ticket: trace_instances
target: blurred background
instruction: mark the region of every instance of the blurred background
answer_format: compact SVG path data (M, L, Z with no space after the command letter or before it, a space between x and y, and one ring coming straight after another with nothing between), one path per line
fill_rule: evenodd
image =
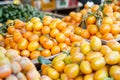
M50 12L62 15L66 15L70 13L72 11L80 11L80 9L82 9L85 4L88 3L90 5L95 4L99 4L104 0L0 0L0 5L11 4L15 3L16 4L25 4L23 5L28 4L36 8L41 11Z

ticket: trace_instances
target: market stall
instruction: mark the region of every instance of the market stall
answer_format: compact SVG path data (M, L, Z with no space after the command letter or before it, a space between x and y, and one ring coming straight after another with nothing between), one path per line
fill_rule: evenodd
M120 2L116 0L111 0L113 1L107 0L104 1L100 4L93 4L89 2L83 6L84 8L80 10L78 6L73 6L79 9L72 11L67 15L60 15L59 12L53 13L58 8L58 10L66 9L68 5L73 5L72 3L70 4L66 3L70 0L66 0L61 3L62 7L55 0L51 0L54 1L50 3L46 2L47 4L51 5L52 10L47 7L41 8L41 10L35 8L35 5L21 4L5 4L0 5L0 62L0 80L120 80L120 23ZM57 3L57 7L50 4ZM46 5L41 2L41 7Z

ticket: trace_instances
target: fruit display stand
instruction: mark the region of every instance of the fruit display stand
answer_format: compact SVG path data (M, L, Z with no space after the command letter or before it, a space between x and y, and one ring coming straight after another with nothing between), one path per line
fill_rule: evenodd
M41 60L39 60L40 57L37 58L30 61L35 65L38 71L39 71L40 75L42 71L41 71L41 65L43 64L39 62ZM57 56L61 55L61 54L64 54L62 52L57 54L49 57L46 57L42 59L45 62L47 60L49 61L49 60L52 61ZM44 59L44 60L43 59ZM46 63L45 63L46 64Z
M82 43L79 47L77 46L72 47L69 53L69 55L65 54L60 54L55 57L50 61L46 59L45 58L43 64L41 60L39 63L41 63L37 65L38 66L40 67L40 65L41 64L41 69L39 70L42 75L47 75L52 79L58 79L58 78L62 79L66 78L65 79L73 78L71 79L91 79L96 80L101 79L116 80L120 79L120 77L116 77L115 75L118 69L119 71L120 67L118 63L119 63L120 55L119 53L120 43L114 40L108 41L106 45L102 45L102 43L100 39L96 37L93 37L90 42L91 43L86 42L86 41ZM109 58L113 56L114 56L113 59ZM48 68L48 74L46 71ZM52 72L49 72L49 70L52 70ZM53 71L56 74L52 74ZM118 46L117 47L117 48L114 47ZM100 63L97 62L101 61L100 62ZM87 45L86 47L84 46ZM76 47L76 51L75 49ZM113 70L113 74L112 72ZM119 72L118 74L120 74ZM114 65L115 64L117 65ZM103 74L105 75L102 75ZM111 76L108 76L109 75Z
M116 7L118 7L119 6L113 4L111 5L106 5L107 8L102 8L104 9L102 10L106 12L108 10L108 13L110 13L109 11L111 8L115 9L113 11L114 18L111 19L109 19L113 16L110 16L110 14L106 14L107 16L108 17L104 19L104 17L102 18L103 20L102 24L100 25L101 28L101 26L103 23L105 24L109 24L111 27L111 31L108 30L110 34L110 37L106 36L105 36L102 38L101 39L99 35L96 35L94 33L96 29L96 27L94 26L88 26L91 27L95 27L89 30L88 30L90 34L88 39L86 40L90 42L84 42L79 45L81 46L77 46L78 50L74 51L73 46L70 51L70 55L67 56L63 58L60 58L62 54L59 55L54 58L51 63L42 64L41 67L41 74L46 75L47 75L53 79L59 79L57 78L63 79L67 79L80 80L84 79L85 80L91 79L94 80L100 80L98 79L105 80L119 80L120 78L120 77L116 76L117 72L117 70L120 70L120 64L119 66L120 56L119 51L120 47L120 43L118 43L120 39L119 37L120 32L119 23L119 18L117 19L116 13L117 13L119 17L120 15L119 11L112 7ZM69 25L71 22L74 26L78 26L79 23L80 18L81 14L73 12L72 13L71 11L70 16L71 17L67 16L64 18L63 17L63 21L66 21ZM75 29L76 31L75 33L78 35L80 35L85 38L87 37L83 35L82 35L87 28L86 27L85 29L83 24ZM93 16L97 17L93 14L89 16L88 15L86 21L88 20L89 25L90 24L99 26L98 24L95 24L94 19L95 19ZM86 7L85 8L82 12L81 10L82 15L87 11L84 11L84 10L88 9L89 12L90 8ZM93 7L92 11L97 10L95 8L97 8L97 5L94 5L94 9ZM114 30L115 26L111 24L115 24L117 25L117 29L119 30ZM104 34L104 30L102 31L99 32L103 34ZM117 38L113 35L117 34L118 35ZM82 31L80 27L83 27L83 31ZM55 73L53 76L52 72ZM103 67L104 63L106 65ZM113 22L111 22L112 19L113 19ZM84 57L81 55L84 54ZM90 18L88 19L88 17L92 17ZM100 61L100 63L96 63ZM112 59L110 58L111 56L112 58ZM118 20L118 23L116 23L117 22ZM78 24L75 23L77 23L78 21ZM79 31L76 30L78 30L79 28ZM114 58L113 56L114 53ZM102 68L99 67L101 66ZM45 71L47 70L48 72ZM115 33L113 32L115 31ZM98 36L99 38L97 38ZM101 44L101 48L100 46ZM111 51L112 49L112 53ZM78 56L79 54L79 58ZM119 72L118 74L120 74ZM104 73L104 77L103 75ZM98 20L99 22L99 19ZM114 21L115 19L115 22ZM109 23L110 22L110 25Z
M55 57L61 55L59 54L63 54L63 52L62 52L60 53L59 53L55 55L49 57L45 57L45 59L51 60L55 58ZM39 65L38 58L31 60L33 64L37 65L38 63Z
M102 44L106 45L108 41L107 40L103 40L101 39ZM118 41L116 42L120 42L120 38L118 38L114 40ZM90 42L90 40L86 39L86 41Z
M26 21L26 20L17 19L9 20L5 22L7 26L5 29L5 33L1 28L3 28L4 27L0 27L0 44L2 48L0 46L0 69L0 74L3 74L2 76L0 75L0 79L11 79L21 78L20 74L19 76L14 75L19 72L22 74L22 78L28 78L25 80L43 80L39 78L42 77L42 79L45 74L47 78L47 80L72 80L82 80L80 79L89 80L87 79L96 80L120 80L120 45L119 41L120 33L120 21L119 19L120 15L119 8L118 4L106 4L105 2L104 6L102 5L92 5L94 6L90 7L87 5L84 6L86 7L79 12L72 12L67 16L63 16L45 12L45 14L42 18L35 16L34 16ZM2 72L1 73L2 69L1 66L6 67L5 64L12 64L13 67L12 72L10 65L7 69L9 74L5 75ZM18 66L17 71L16 68L15 70L13 65ZM19 61L15 64L14 61ZM38 75L36 76L31 76L33 75ZM12 15L10 14L9 18ZM47 16L50 15L52 16Z
M64 16L59 14L48 12L43 12L46 14L53 17L57 18L61 18L61 20Z
M8 26L6 35L4 36L5 40L2 40L0 41L3 42L5 41L5 45L3 45L6 49L13 48L11 49L16 49L16 51L18 47L18 52L20 53L19 55L30 58L32 61L32 59L36 59L39 56L43 56L45 57L53 55L57 54L61 51L67 48L68 50L69 48L67 44L69 44L68 42L66 43L62 43L64 39L65 42L65 35L62 33L61 33L55 37L55 35L57 34L53 33L50 34L49 27L45 26L46 25L51 24L51 29L54 27L51 23L51 22L48 21L52 20L50 21L55 21L54 24L56 24L57 27L57 23L56 21L60 22L59 23L59 27L61 23L63 24L65 23L61 21L61 20L57 18L53 18L49 16L45 16L43 19L43 23L39 18L34 17L28 22L24 22L20 20L13 20L9 22L13 22L11 23L6 22L9 26ZM54 29L53 28L53 32L55 30L59 31L60 30ZM58 41L59 41L59 42L59 46L57 45L58 43L56 43ZM33 33L30 35L28 35L28 33ZM53 43L54 41L55 43L54 45ZM50 57L50 58L54 58L52 57L54 56ZM67 25L63 26L66 27L66 26ZM41 32L41 34L38 33ZM13 24L11 25L8 24ZM50 35L46 35L47 34L48 34ZM51 39L54 38L56 39ZM43 26L44 24L44 28ZM46 30L47 28L47 32ZM16 34L16 38L15 36ZM44 40L45 38L45 42ZM51 51L50 49L51 47ZM57 48L57 52L56 50ZM2 38L2 35L1 36ZM12 36L9 36L10 35ZM53 37L50 37L51 36ZM48 43L49 42L51 43Z
M107 44L108 41L106 40L102 40L103 45L104 44ZM116 42L120 42L120 38L118 38L114 40L118 41Z

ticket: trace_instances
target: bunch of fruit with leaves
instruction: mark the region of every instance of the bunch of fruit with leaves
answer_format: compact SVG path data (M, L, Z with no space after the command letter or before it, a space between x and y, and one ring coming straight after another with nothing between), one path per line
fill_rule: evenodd
M91 40L90 43L85 41L81 44L78 44L71 47L70 53L68 52L64 52L66 53L61 54L54 58L53 59L52 61L46 60L48 59L43 59L40 57L39 56L38 61L42 64L41 67L42 75L48 75L51 79L49 80L120 80L120 45L117 41L113 40L107 41L109 42L105 45L102 45L102 43L100 39L98 37L94 36Z
M28 22L26 22L26 23L19 20L14 20L12 24L14 25L8 27L7 29L7 33L5 35L5 39L3 40L4 44L3 46L8 49L9 48L15 49L19 51L21 56L25 56L31 58L29 59L34 59L38 57L39 56L48 57L52 55L54 55L61 52L61 51L66 50L70 48L71 43L79 41L84 41L84 39L80 36L73 33L74 26L67 25L62 21L60 19L49 17L51 16L46 16L43 18L43 22L38 18L35 17L33 18Z
M30 58L24 57L22 57L20 56L18 51L13 49L6 49L8 50L4 49L6 48L0 47L0 80L42 80L40 79L41 77L41 76L37 70L36 69L34 65L29 59Z
M119 6L114 4L114 3L109 4L103 3L105 4L97 5L93 5L92 7L88 7L88 6L86 3L84 10L83 8L80 12L74 13L76 12L71 12L69 15L64 18L63 17L63 21L64 21L69 24L72 23L74 23L72 24L79 27L75 27L75 28L74 32L79 35L80 35L84 38L89 39L91 39L91 37L96 36L100 38L100 39L107 40L115 39L120 37L120 18L119 20L120 16L119 9L120 7Z

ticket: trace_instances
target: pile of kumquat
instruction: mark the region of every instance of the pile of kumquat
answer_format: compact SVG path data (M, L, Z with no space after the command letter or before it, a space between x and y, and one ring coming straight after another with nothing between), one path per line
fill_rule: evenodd
M120 37L120 12L118 3L114 4L115 3L107 4L103 3L105 4L98 5L94 5L91 7L90 7L86 4L83 9L79 12L70 12L69 16L64 17L62 20L68 24L74 24L72 25L77 26L79 27L75 27L74 32L74 33L79 35L83 37L83 38L90 39L94 36L96 36L100 38L100 39L107 40L116 39Z
M38 56L49 57L49 56L57 54L63 51L64 50L70 49L71 44L77 42L77 41L81 42L85 40L79 35L74 34L74 26L70 25L65 25L67 24L59 19L50 17L51 16L46 16L43 18L43 22L38 18L35 17L33 18L28 22L26 22L26 23L19 20L15 20L12 22L14 22L12 26L8 26L7 30L7 34L4 40L4 47L8 49L9 48L15 49L18 50L19 54L22 56L29 57L30 59L34 59L38 57Z
M45 64L45 63L41 65L42 75L46 75L50 77L53 80L120 80L120 47L120 43L114 40L111 40L107 42L107 45L102 45L102 44L101 40L97 37L93 36L89 44L89 42L83 42L82 44L75 46L72 47L69 54L61 54L57 56L49 63Z
M8 50L4 49L6 48L0 47L0 80L42 80L40 79L41 77L41 76L34 65L30 60L29 58L25 57L21 57L18 52L17 50L11 49L6 49Z

